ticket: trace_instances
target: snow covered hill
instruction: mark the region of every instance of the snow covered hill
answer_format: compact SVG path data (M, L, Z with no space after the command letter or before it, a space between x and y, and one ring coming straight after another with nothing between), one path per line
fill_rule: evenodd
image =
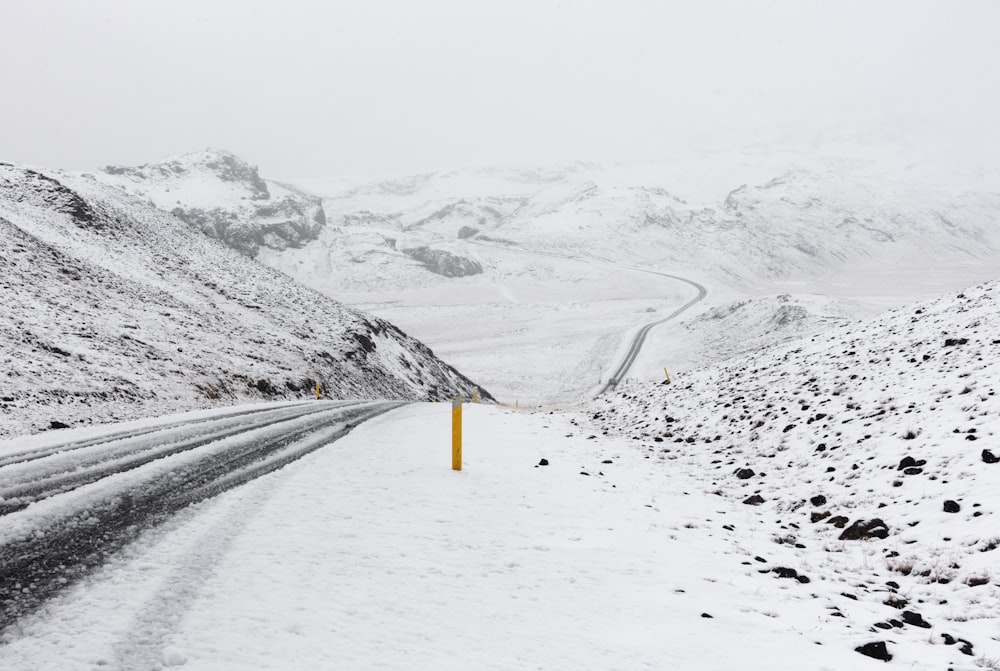
M424 398L485 392L391 324L349 309L222 245L145 201L87 174L80 175L0 164L0 286L4 295L0 317L0 434L8 435L82 423L114 420L246 400L309 397L317 380L328 398ZM224 164L239 173L240 165Z
M309 196L294 188L261 179L256 168L232 153L216 150L206 150L136 167L107 166L97 175L101 181L119 186L125 191L147 198L160 209L171 213L193 226L250 256L255 256L261 247L280 250L290 247L299 247L317 236L327 221L319 198Z
M606 378L630 332L685 303L684 285L598 264L594 260L682 275L710 288L705 309L740 310L738 319L713 319L708 337L693 338L679 326L654 328L633 370L640 379L661 375L662 367L689 368L822 327L830 317L856 318L993 277L1000 258L1000 195L992 187L992 172L968 173L903 157L893 163L748 152L648 164L603 166L581 163L538 169L488 167L445 171L385 179L300 180L300 189L321 196L326 224L292 243L255 246L258 259L321 292L392 321L434 347L440 356L474 376L503 398L562 402L575 400ZM253 201L255 173L241 182L240 198L226 191L232 184L204 165L248 164L221 151L179 159L183 169L133 169L116 169L96 176L143 195L168 211L182 203L261 231L246 207ZM788 293L801 309L794 313L777 298ZM753 342L742 342L748 333L739 322L752 322ZM246 251L239 238L228 242ZM485 325L500 314L502 323Z
M884 657L906 649L908 659L937 658L945 653L918 650L927 646L953 646L969 658L962 668L993 668L1000 657L1000 517L1000 282L991 282L942 298L901 309L675 377L673 384L637 384L592 404L594 431L629 439L669 476L744 506L753 518L739 527L720 519L710 529L747 546L747 564L764 580L787 581L789 599L811 603L817 619L834 614L845 628L868 632L866 653ZM771 538L766 547L747 545L747 523L756 535Z

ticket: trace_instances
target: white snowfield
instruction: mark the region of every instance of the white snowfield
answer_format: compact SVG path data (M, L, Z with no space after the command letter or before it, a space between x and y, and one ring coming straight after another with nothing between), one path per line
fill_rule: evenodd
M1000 461L997 389L1000 372L1000 283L994 282L675 377L673 384L635 384L592 402L588 414L466 404L463 472L450 471L450 403L409 405L366 422L335 442L250 483L184 509L6 630L0 653L9 668L114 669L414 668L419 669L876 669L891 655L891 668L974 670L996 668L1000 653L999 526Z
M812 156L774 149L681 157L656 163L613 165L578 163L544 168L480 167L378 179L294 180L299 188L260 179L253 166L227 152L207 150L136 168L110 168L93 174L95 179L150 200L165 211L212 211L215 218L261 232L269 224L247 210L287 196L322 198L325 225L311 226L291 244L257 244L256 258L324 294L387 319L428 344L439 355L504 401L573 403L606 386L639 330L672 314L690 299L690 286L657 272L701 284L711 291L698 310L744 305L754 318L716 320L701 333L689 334L681 323L656 326L627 375L638 379L662 378L662 369L690 369L742 351L803 334L832 315L857 318L992 278L1000 264L1000 197L995 193L996 170L986 165L947 165L896 147L875 160L876 149L867 145L826 147ZM208 231L249 254L242 238ZM775 305L778 296L790 296L790 305Z
M329 222L299 247L260 246L259 259L330 295L400 321L508 403L465 406L465 469L450 471L450 404L295 400L63 430L0 443L0 669L425 669L878 669L1000 669L1000 446L996 389L1000 374L997 194L969 179L938 183L919 166L887 170L742 165L751 185L718 194L722 176L687 202L661 186L679 175L577 164L564 169L455 171L388 181L317 185ZM237 215L260 178L242 160L206 152L153 165L85 176L52 173L99 208L130 215L129 225L112 231L128 256L96 232L78 230L76 205L63 189L25 189L23 169L0 165L0 186L19 196L0 206L0 225L35 264L12 264L17 309L6 313L9 334L31 334L5 356L23 399L5 400L2 429L45 420L24 402L40 370L67 385L103 387L123 377L138 387L152 370L171 393L145 397L145 412L193 407L183 387L194 380L217 393L221 365L238 367L243 401L287 378L303 393L302 364L313 350L308 317L318 305L339 337L324 359L337 396L427 398L472 392L474 385L388 325L322 299L210 242L204 260L193 253L202 234L136 199ZM134 319L103 324L92 309L60 325L68 295L77 309L104 304ZM215 324L194 356L173 322ZM170 308L130 312L129 300L174 295ZM133 368L110 367L110 353L123 342ZM574 405L612 380L619 391ZM151 254L151 239L185 255ZM48 283L61 264L79 276ZM995 280L960 292L944 292L986 278ZM936 293L936 300L881 312ZM134 349L133 325L146 330Z
M0 648L5 669L320 669L365 668L451 669L822 668L858 668L866 661L850 649L865 634L848 632L827 613L796 597L787 584L742 563L772 545L766 532L748 537L741 543L708 529L714 520L750 528L755 512L699 490L696 482L673 480L630 444L603 438L594 440L567 415L532 414L494 407L465 405L465 470L450 471L450 404L411 405L368 422L337 442L276 472L188 509L103 565L86 583L51 602L39 614L22 619Z
M772 149L687 157L657 163L616 165L574 164L541 169L483 167L377 180L298 180L302 188L322 196L328 224L315 240L295 249L263 250L260 260L321 291L390 320L430 344L440 355L505 400L574 402L607 382L636 330L671 313L687 301L687 287L674 281L599 264L605 262L684 277L711 289L702 309L725 309L753 298L744 313L756 313L753 319L717 321L698 333L687 333L683 324L658 326L628 375L640 379L662 378L662 368L691 369L752 348L803 334L832 315L856 319L995 277L1000 263L1000 202L995 165L946 165L895 147L877 159L879 147L827 146L812 156ZM431 247L478 263L483 272L458 278L435 275L404 253L414 247ZM775 303L776 296L788 294L797 311Z

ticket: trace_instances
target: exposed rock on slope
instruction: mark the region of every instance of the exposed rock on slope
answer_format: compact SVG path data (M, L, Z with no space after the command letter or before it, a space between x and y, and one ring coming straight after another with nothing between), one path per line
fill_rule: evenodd
M421 263L430 271L446 277L460 277L482 273L483 269L481 264L477 261L463 257L442 249L434 249L427 247L419 247L402 250L406 255Z
M119 186L129 192L149 199L158 207L173 214L190 225L250 256L256 256L262 246L277 250L300 246L315 238L326 224L326 217L320 199L305 195L299 191L261 179L256 168L233 154L223 151L206 150L157 163L134 167L107 166L97 177L102 181Z
M762 571L771 572L775 563L810 577L809 595L823 608L838 608L848 625L893 630L892 640L949 645L965 640L969 654L997 656L1000 644L985 633L996 628L1000 606L1000 525L1000 470L993 455L1000 437L1000 281L966 291L679 376L669 385L636 386L594 402L594 418L605 430L630 436L654 459L718 495L747 503L748 524L774 541L774 548L762 561ZM935 630L929 638L917 621L929 621Z
M0 169L0 290L4 296L0 317L0 436L66 424L123 419L244 400L309 396L317 380L328 397L428 399L453 395L489 395L391 324L350 309L236 253L149 204L89 177L1 164Z

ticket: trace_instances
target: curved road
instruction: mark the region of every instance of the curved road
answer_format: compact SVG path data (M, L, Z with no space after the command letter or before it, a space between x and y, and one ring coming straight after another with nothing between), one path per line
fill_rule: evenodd
M687 278L658 271L621 265L609 262L548 252L537 251L479 241L466 238L466 242L482 246L522 253L559 258L601 265L660 276L682 282L694 288L697 293L692 299L666 317L655 320L642 326L633 337L626 353L597 394L599 396L614 390L625 377L639 354L649 332L654 327L674 319L705 298L708 292L703 285Z
M342 437L363 422L404 403L397 401L313 401L264 405L260 408L227 412L205 419L179 421L128 431L110 431L106 436L57 444L0 455L0 633L53 596L102 565L107 558L148 529L162 523L179 510L278 469Z

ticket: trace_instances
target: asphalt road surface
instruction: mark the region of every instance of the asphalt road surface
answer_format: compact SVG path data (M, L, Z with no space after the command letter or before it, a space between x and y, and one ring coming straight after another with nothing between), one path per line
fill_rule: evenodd
M127 431L109 430L105 436L0 454L0 632L95 569L147 529L161 523L181 509L273 471L340 438L365 421L401 405L395 401L314 401L268 405L259 409L234 411L207 419L170 423Z

